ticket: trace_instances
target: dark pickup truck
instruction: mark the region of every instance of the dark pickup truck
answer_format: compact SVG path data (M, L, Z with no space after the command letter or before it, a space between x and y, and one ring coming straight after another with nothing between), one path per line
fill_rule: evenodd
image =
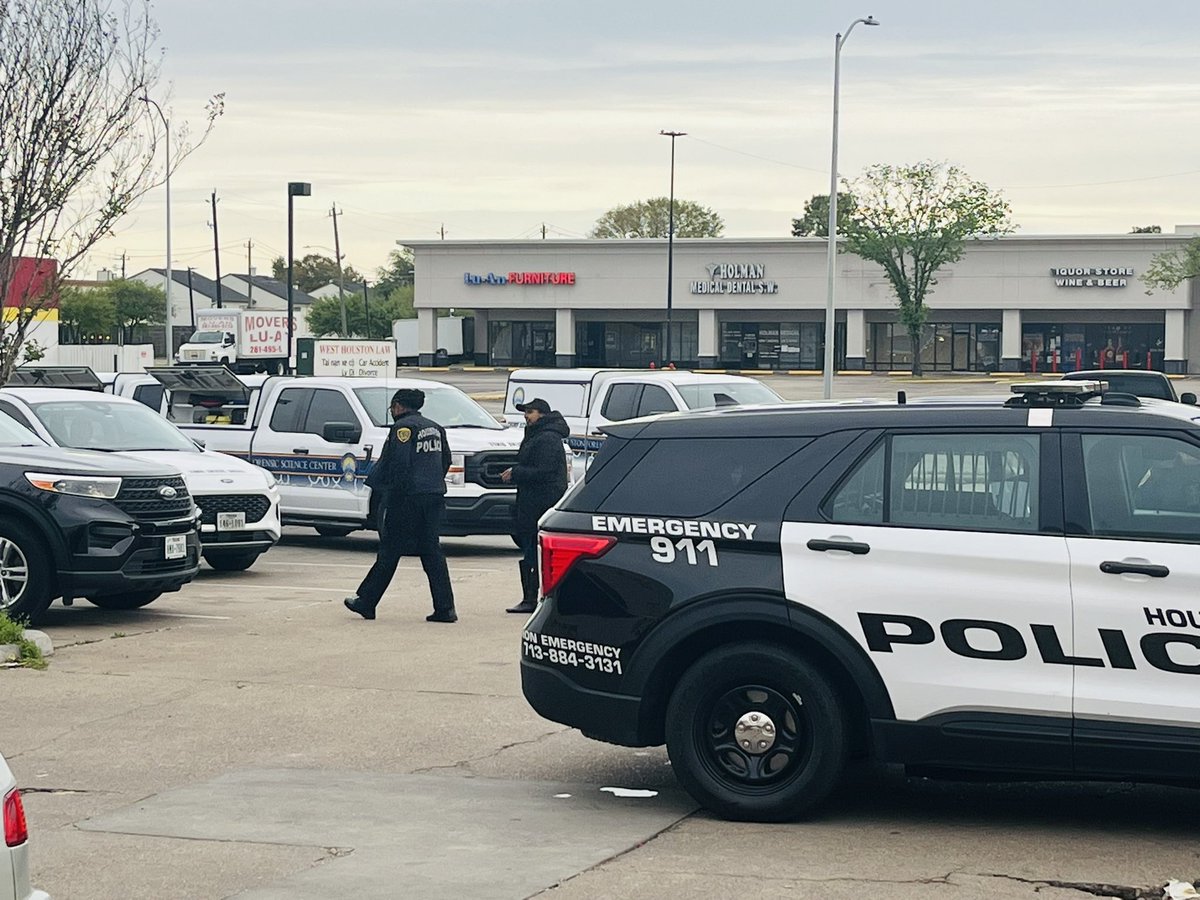
M105 609L139 608L192 580L199 567L198 511L179 473L166 466L104 453L53 448L11 419L0 415L0 610L12 618L34 623L59 596L68 605L80 596Z
M1160 399L1192 405L1198 404L1196 394L1189 392L1178 395L1171 380L1161 372L1149 370L1105 369L1070 372L1062 377L1065 381L1098 381L1107 382L1110 393L1125 393L1140 397Z

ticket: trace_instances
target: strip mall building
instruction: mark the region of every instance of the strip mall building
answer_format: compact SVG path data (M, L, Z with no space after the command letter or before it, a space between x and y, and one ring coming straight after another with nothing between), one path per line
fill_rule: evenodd
M960 262L942 270L926 302L931 312L917 351L927 371L1046 371L1104 367L1153 368L1171 373L1200 372L1200 312L1197 285L1187 282L1174 291L1148 293L1141 279L1155 254L1184 246L1196 229L1180 226L1176 234L1091 236L1010 236L970 242ZM415 254L420 361L432 365L437 352L437 309L473 309L475 362L490 365L643 367L666 362L668 246L666 240L557 240L549 241L403 241ZM822 368L827 282L827 241L817 238L777 239L678 239L674 242L671 293L671 354L678 367L802 370ZM910 368L914 351L881 268L844 253L837 259L835 354L838 369L901 370Z

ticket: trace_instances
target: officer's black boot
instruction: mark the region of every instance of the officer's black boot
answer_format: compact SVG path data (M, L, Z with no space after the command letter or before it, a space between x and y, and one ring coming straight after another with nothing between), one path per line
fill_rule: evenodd
M531 614L536 607L538 591L538 574L536 569L528 569L522 560L519 564L521 578L523 600L515 606L507 609L506 612L520 614Z

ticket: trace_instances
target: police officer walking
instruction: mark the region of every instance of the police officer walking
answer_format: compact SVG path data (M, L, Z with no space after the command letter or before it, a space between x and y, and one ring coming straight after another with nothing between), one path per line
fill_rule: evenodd
M445 508L445 476L451 464L451 456L444 428L419 413L426 397L420 389L400 389L393 395L391 409L394 421L379 461L367 480L372 489L385 492L384 511L377 559L355 595L343 601L346 607L366 619L373 621L378 603L393 578L400 559L404 555L418 555L429 583L434 611L426 621L450 623L458 621L446 560L439 543L440 527Z
M505 611L512 613L532 614L536 605L538 590L537 532L539 518L562 497L567 487L567 467L563 441L569 434L569 427L561 414L553 410L544 399L533 399L524 404L517 404L516 408L524 414L527 426L518 451L517 464L501 474L502 480L517 486L516 517L516 538L524 553L520 565L522 592L521 602Z

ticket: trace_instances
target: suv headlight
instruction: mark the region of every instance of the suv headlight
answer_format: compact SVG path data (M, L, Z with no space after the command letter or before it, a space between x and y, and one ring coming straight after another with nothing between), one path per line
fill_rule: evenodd
M41 490L62 494L99 499L114 499L120 492L122 481L121 477L92 477L28 472L24 475L31 485Z
M460 486L465 484L465 458L466 454L456 453L452 453L451 465L446 475L445 480L448 485L455 485Z

